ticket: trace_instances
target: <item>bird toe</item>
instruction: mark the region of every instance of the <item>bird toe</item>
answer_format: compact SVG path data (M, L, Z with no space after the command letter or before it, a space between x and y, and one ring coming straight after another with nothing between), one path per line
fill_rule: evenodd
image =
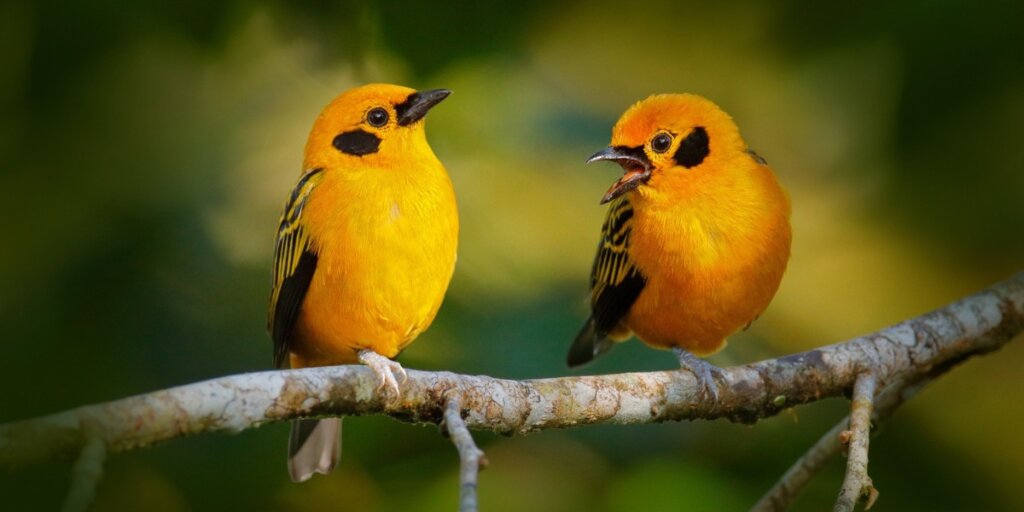
M673 349L678 357L681 368L690 372L694 375L701 390L701 396L706 399L709 398L716 403L719 399L719 390L716 382L716 378L725 381L725 371L722 369L696 356L684 349L677 347Z

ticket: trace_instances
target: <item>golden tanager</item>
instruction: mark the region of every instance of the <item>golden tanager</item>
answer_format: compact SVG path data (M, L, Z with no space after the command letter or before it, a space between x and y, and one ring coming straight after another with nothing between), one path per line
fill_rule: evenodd
M714 375L721 370L698 357L712 354L725 347L727 337L751 323L765 310L778 288L791 252L790 201L764 160L747 146L732 118L711 101L693 94L654 95L631 106L613 127L611 145L590 157L588 161L612 160L624 168L624 174L605 194L601 203L610 203L591 273L591 314L569 350L567 361L571 367L586 363L634 334L649 346L675 350L681 365L696 374L704 392L718 399Z
M276 367L298 368L363 362L380 377L380 391L399 394L398 373L405 379L405 372L393 358L431 324L442 302L455 266L459 223L454 192L448 174L427 143L423 119L427 112L451 93L443 89L419 91L395 85L373 84L350 89L333 100L315 120L306 145L302 173L287 199L276 235L273 281L268 317ZM341 418L293 421L289 446L288 467L292 480L305 481L315 472L328 473L340 458Z

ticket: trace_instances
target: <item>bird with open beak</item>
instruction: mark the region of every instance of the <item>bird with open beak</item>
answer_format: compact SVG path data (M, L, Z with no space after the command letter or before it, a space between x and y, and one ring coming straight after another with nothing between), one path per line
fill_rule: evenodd
M727 337L753 322L766 308L776 292L790 256L790 201L764 160L748 148L731 117L709 100L689 93L651 96L627 109L613 129L611 145L590 157L587 163L606 160L618 163L624 172L601 199L601 203L610 203L591 273L591 314L569 350L567 361L570 366L579 366L608 351L616 343L634 335L652 347L674 350L682 366L695 373L704 391L717 400L716 378L721 370L696 356L710 355L724 348Z

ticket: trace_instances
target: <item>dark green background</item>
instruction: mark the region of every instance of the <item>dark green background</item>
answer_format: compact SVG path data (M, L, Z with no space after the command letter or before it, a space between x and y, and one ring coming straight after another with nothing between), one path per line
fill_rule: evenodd
M299 171L304 138L319 109L345 88L372 80L453 89L456 93L430 116L429 140L453 177L463 219L460 258L450 293L434 327L402 356L405 366L519 378L565 375L563 353L585 314L586 275L603 212L596 202L617 174L612 167L583 167L582 159L605 144L614 119L631 103L655 92L700 92L736 117L749 144L768 159L793 197L794 255L778 298L763 318L713 361L725 365L759 360L853 337L941 305L1020 270L1024 261L1024 45L1019 34L1024 4L920 1L883 3L531 2L364 3L346 2L3 2L0 6L0 170L5 240L0 256L0 422L208 378L270 367L270 346L264 326L273 230L281 203ZM628 427L592 427L506 439L478 433L492 466L480 475L483 510L741 510L749 507L810 444L845 413L845 402L826 400L750 427L720 421ZM456 453L435 431L378 417L346 420L344 461L336 474L300 486L289 483L284 464L287 425L274 425L233 436L199 436L109 458L94 510L453 510L457 499ZM1013 346L955 370L900 411L872 444L871 475L882 494L875 510L1011 510L1024 508L1024 444L1020 440L1023 348ZM67 490L69 462L63 461L0 475L0 509L54 510ZM673 357L632 342L585 370L593 373L671 368ZM842 476L838 460L808 488L797 510L829 508Z

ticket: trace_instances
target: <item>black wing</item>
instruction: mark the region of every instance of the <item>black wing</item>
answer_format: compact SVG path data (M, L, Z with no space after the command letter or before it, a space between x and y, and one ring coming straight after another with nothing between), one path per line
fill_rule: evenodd
M646 280L633 263L628 252L633 210L626 197L621 197L610 206L606 220L602 228L602 236L591 272L591 315L571 346L567 359L570 367L581 365L606 352L612 345L610 335L619 325L645 286Z
M275 367L281 368L286 366L288 352L291 345L295 326L301 306L317 266L318 257L311 247L311 240L302 219L302 211L313 189L322 177L322 169L315 169L304 174L297 183L284 208L276 235L273 271L273 284L268 311L268 329L272 337L274 346L273 357Z

